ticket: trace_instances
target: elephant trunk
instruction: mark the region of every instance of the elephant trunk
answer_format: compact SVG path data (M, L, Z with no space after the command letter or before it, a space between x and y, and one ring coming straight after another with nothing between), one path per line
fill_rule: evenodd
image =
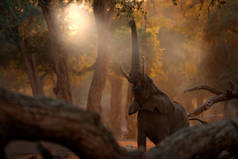
M137 34L136 25L134 20L131 20L129 24L131 28L132 40L132 60L131 67L130 78L134 81L140 78L142 73L141 73L139 54L138 41Z

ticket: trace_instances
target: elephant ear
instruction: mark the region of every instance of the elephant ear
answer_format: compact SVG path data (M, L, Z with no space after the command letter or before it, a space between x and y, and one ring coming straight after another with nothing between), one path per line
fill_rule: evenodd
M175 109L173 103L170 98L166 95L162 95L158 94L156 95L155 95L148 99L148 101L142 106L142 110L147 110L152 112L157 110L159 112L163 114L167 114Z
M128 113L130 115L134 114L135 113L139 110L139 105L133 98L133 100L129 108Z

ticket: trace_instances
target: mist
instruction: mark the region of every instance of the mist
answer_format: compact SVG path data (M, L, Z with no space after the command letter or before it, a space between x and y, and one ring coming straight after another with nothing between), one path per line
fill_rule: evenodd
M119 15L120 7L110 12L110 3L103 8L95 8L96 4L83 1L79 2L74 1L63 7L57 2L51 11L54 27L50 30L47 21L43 19L45 14L42 10L39 16L22 22L17 39L21 42L19 46L14 46L15 50L7 46L16 44L17 42L8 40L1 54L5 61L2 65L0 77L1 85L24 94L33 95L32 87L38 80L38 85L42 87L46 97L56 98L73 104L77 107L86 110L95 109L102 117L103 122L118 139L135 139L136 133L136 116L128 116L128 108L133 98L132 87L121 73L120 66L124 67L126 71L130 73L132 48L130 28L128 24L133 16L137 24L140 58L142 64L142 56L145 60L145 73L151 77L158 88L165 92L171 99L180 102L185 108L188 113L206 102L213 94L201 90L185 93L184 90L200 85L208 85L225 92L229 87L229 82L238 82L237 71L237 25L237 2L227 0L227 5L222 9L213 7L208 11L208 5L205 1L202 7L200 3L194 1L190 2L178 1L177 7L170 1L161 0L145 1L142 5L143 10L137 9L130 16L121 11ZM237 116L238 110L235 106L237 101L233 100L220 103L198 117L208 122L213 122ZM131 131L128 123L132 123L133 132L131 136L127 133ZM65 94L60 92L68 91L69 100L65 99ZM24 8L20 13L28 10ZM64 81L66 86L61 86ZM11 50L10 54L5 50ZM197 121L191 124L197 125ZM62 65L55 65L61 62ZM6 34L9 38L11 34ZM22 55L23 51L27 54Z

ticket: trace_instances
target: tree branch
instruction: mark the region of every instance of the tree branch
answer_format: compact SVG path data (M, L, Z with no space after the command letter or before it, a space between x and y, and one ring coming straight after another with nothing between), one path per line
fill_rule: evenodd
M223 95L214 96L210 98L206 101L207 102L203 104L196 109L192 111L189 113L188 114L189 117L193 117L198 115L207 110L211 108L213 104L223 101L230 100L231 98L226 95L221 94Z
M212 93L217 95L222 94L223 94L223 92L214 88L210 87L206 85L199 85L201 86L197 86L186 90L183 92L185 93L193 91L199 90L203 89L201 90L206 90Z
M233 83L229 83L231 84L231 89L226 91L225 93L218 94L219 92L215 93L218 95L209 98L206 102L206 103L203 104L196 109L189 113L188 114L189 117L193 117L196 116L209 109L216 103L229 100L236 98L238 98L238 85L234 85ZM212 89L213 92L216 89ZM196 88L195 86L194 88Z
M202 120L198 118L189 118L189 120L199 121L201 124L209 124L207 122Z

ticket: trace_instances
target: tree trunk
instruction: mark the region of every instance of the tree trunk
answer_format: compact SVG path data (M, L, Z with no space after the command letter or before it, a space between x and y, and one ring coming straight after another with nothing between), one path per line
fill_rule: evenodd
M127 116L125 116L127 123L127 130L128 132L126 136L127 139L136 139L137 133L137 113L129 116L128 114L129 106L131 105L133 98L132 86L129 82L128 84L127 97L126 106L126 110L124 111L126 111L125 115Z
M28 76L28 78L30 82L32 90L32 95L35 96L44 96L43 86L38 73L36 67L35 58L33 54L29 55L26 52L26 42L25 40L21 38L20 41L20 50L23 56L26 67L26 71Z
M71 92L69 76L68 71L67 61L67 57L66 53L60 52L59 48L57 53L56 51L56 56L53 58L54 60L55 71L57 79L56 83L56 87L54 88L54 92L57 98L62 99L70 103L72 103L72 96Z
M109 56L108 45L110 45L110 40L109 42L110 34L110 29L111 23L112 13L110 9L112 9L112 6L109 7L109 10L107 10L107 6L110 2L106 0L95 0L93 3L94 14L95 16L97 28L98 36L98 49L97 51L98 53L96 61L96 64L92 80L89 91L87 103L87 108L88 110L92 110L97 112L101 112L101 103L103 91L106 83L107 69L108 71Z
M121 122L122 108L121 103L122 105L122 92L123 80L121 78L113 76L108 76L109 82L110 80L111 88L111 101L110 118L110 128L112 132L115 137L120 137L121 133Z
M68 57L59 44L57 34L57 26L55 26L54 19L52 16L50 3L51 1L52 0L48 0L44 3L46 4L41 5L41 8L48 27L49 37L50 35L51 51L51 57L52 61L54 64L54 68L56 75L56 85L54 89L53 90L55 94L58 99L62 99L70 103L72 103L72 96L70 87L70 83L68 71L67 61Z
M170 159L176 158L183 159L189 159L196 158L197 155L201 156L205 155L214 158L222 151L229 149L237 148L238 142L238 118L233 119L216 123L208 124L205 126L199 126L182 129L178 131L161 142L158 145L147 152L128 152L119 146L116 141L107 129L103 125L98 114L81 110L70 104L56 100L44 98L37 98L26 96L1 88L0 89L0 137L1 141L0 148L0 155L1 159L5 157L3 148L11 141L20 140L37 141L42 140L57 143L67 147L82 159L106 159L110 158L117 159Z
M0 148L4 147L8 143L12 141L19 140L35 141L44 140L60 144L69 148L78 155L81 159L104 159L109 158L120 159L126 151L120 147L110 133L103 125L98 114L81 110L70 104L68 104L62 101L44 98L35 98L12 92L2 88L0 88L0 137L1 141Z
M92 80L89 91L88 95L87 106L87 110L92 110L97 112L101 112L101 102L104 88L106 84L106 80L108 65L108 55L107 51L109 51L105 48L104 47L104 42L108 41L104 39L103 41L102 38L100 43L99 41L98 52L98 56L96 60L96 68L95 68ZM106 35L101 35L104 36Z

